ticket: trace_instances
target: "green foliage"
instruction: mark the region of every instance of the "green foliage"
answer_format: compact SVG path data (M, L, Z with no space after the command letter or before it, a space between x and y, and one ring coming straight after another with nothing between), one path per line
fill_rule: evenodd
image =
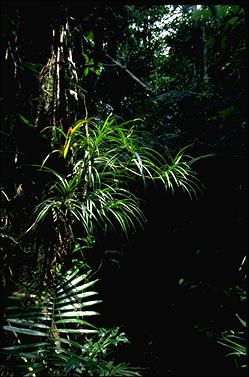
M84 310L88 306L97 304L99 300L88 301L84 298L97 293L85 290L97 281L84 282L88 275L78 275L78 269L64 273L66 261L62 257L75 255L71 265L78 266L86 266L75 253L82 253L85 248L91 248L94 238L101 229L116 229L117 224L128 238L130 228L136 230L138 224L142 226L145 219L139 205L139 198L130 190L139 179L146 189L147 183L160 181L166 189L173 191L177 187L187 192L190 197L200 189L199 182L190 166L192 157L185 156L185 148L179 152L169 163L157 152L152 148L147 146L146 139L150 137L144 132L140 132L134 127L128 127L131 122L118 123L116 117L109 117L103 122L94 122L90 119L80 120L66 134L57 126L55 130L64 140L63 148L52 150L38 169L51 177L43 190L42 199L35 209L35 221L25 233L48 221L54 231L54 254L49 253L44 261L51 270L46 275L52 279L52 284L45 284L46 288L42 292L16 293L11 298L19 302L19 305L8 307L7 324L2 329L16 334L19 344L4 348L5 352L19 360L17 365L27 371L26 376L45 372L50 376L56 376L62 373L79 375L83 373L92 376L96 375L117 376L140 376L139 370L124 363L115 365L114 361L105 359L111 346L126 342L125 336L117 330L100 330L85 320L86 316L97 315L95 311ZM65 175L45 165L55 152L63 162L69 173ZM83 336L98 332L99 339L83 338L83 343L79 341ZM29 126L29 122L24 116L19 117ZM26 343L26 337L35 338ZM81 226L80 233L77 225Z
M22 115L20 114L18 114L23 123L27 125L32 128L36 128L37 127L33 124L26 118Z
M28 293L15 292L10 298L15 304L8 307L6 321L9 325L4 325L3 329L12 333L18 344L2 348L11 358L17 358L18 362L17 367L26 370L25 376L33 376L34 372L38 376L45 374L49 376L69 375L73 371L75 376L84 374L89 376L100 375L110 376L119 375L140 376L137 370L125 364L114 365L113 361L104 360L111 351L112 347L129 342L124 333L120 332L118 328L108 330L97 327L85 319L100 314L88 308L102 302L91 298L98 293L89 289L98 281L89 279L90 270L87 274L81 274L78 268L63 274L59 274L58 281L45 291ZM95 338L88 339L89 334L96 334Z
M17 345L2 348L12 358L19 360L15 367L21 368L25 376L43 376L45 372L47 376L73 375L78 376L84 375L89 376L99 375L104 376L141 376L137 368L133 368L124 363L115 365L112 360L106 360L112 348L123 343L129 343L124 333L120 332L118 328L107 330L103 328L98 328L84 319L97 315L96 311L87 309L102 301L91 298L98 293L89 289L98 280L89 280L89 273L82 275L78 268L59 275L58 281L45 291L39 292L34 291L28 294L15 292L10 298L15 304L7 308L7 325L3 326L4 330L12 333L17 342ZM87 338L91 334L97 334L94 338Z
M204 159L224 154L242 158L246 153L246 111L244 105L247 101L243 84L246 80L245 10L241 5L203 5L196 11L196 6L166 5L98 5L87 3L84 13L84 24L78 22L78 12L71 14L71 4L67 10L68 18L57 10L56 15L63 16L53 30L52 46L47 46L48 37L38 42L34 33L34 43L30 44L30 31L25 35L25 13L10 22L10 36L6 35L6 64L10 68L6 77L14 95L5 101L7 111L19 114L18 123L15 116L4 119L6 131L14 141L8 144L3 143L5 170L17 187L25 174L21 168L16 169L16 156L24 156L24 161L33 164L37 162L40 173L26 176L25 195L19 207L5 203L13 220L3 237L4 247L0 249L4 260L2 268L7 280L12 278L10 256L20 233L29 227L34 233L25 232L20 241L27 255L54 280L65 277L65 266L72 265L87 270L86 255L102 231L123 233L127 236L145 221L140 198L141 188L159 184L172 193L181 188L190 198L196 197L201 185L191 167L196 161L201 168ZM101 333L96 328L97 334L78 343L86 350L84 356L68 344L64 359L53 352L55 370L51 359L49 374L57 373L56 366L65 374L80 373L84 375L131 375L137 371L122 364L115 366L112 360L103 359L104 352L96 350L103 348ZM234 172L231 184L242 195L245 189L243 181L236 180L242 165L240 158L232 168L230 161L222 166L220 172L224 172L227 167ZM239 296L241 302L246 302L245 290L235 285L224 290L225 295ZM206 282L193 282L185 278L178 281L180 285L194 291L200 286L204 290ZM54 20L53 11L43 19L41 35L45 36ZM106 331L103 338L114 345L117 334ZM44 138L45 147L37 140L33 142L31 135L39 134L40 129ZM151 88L149 94L134 80L134 76ZM124 123L121 119L143 117L143 127L139 120ZM190 153L202 156L191 159L186 153L185 145L189 145ZM29 89L25 75L31 75L34 81ZM107 53L122 65L110 64ZM46 293L56 299L52 285ZM239 222L243 217L243 210L237 208ZM48 63L40 66L41 55ZM119 116L105 118L111 112ZM96 114L96 119L88 118L88 114ZM40 332L39 327L25 329ZM115 251L108 250L109 255L113 254L116 263ZM208 177L208 171L204 169L203 178ZM227 338L239 344L239 339ZM32 148L41 154L30 153ZM30 220L33 207L35 216ZM43 287L50 284L47 278ZM23 42L26 38L28 42L26 47Z
M246 290L236 285L237 286L229 287L225 288L224 291L225 295L230 296L238 296L240 301L243 302L245 302L247 297L246 292Z
M29 62L25 62L23 66L27 69L34 73L35 75L39 74L42 68L42 64L36 64Z
M2 286L4 287L8 285L7 283L13 278L12 266L13 262L18 255L18 252L20 255L20 244L11 233L9 227L6 225L1 225L0 228L0 254L1 260L0 277ZM3 216L2 219L3 221Z
M244 331L238 331L230 330L223 332L221 337L219 338L218 343L222 345L227 348L229 348L231 352L228 353L227 356L233 356L238 367L241 368L245 368L247 365L247 340L245 336L247 327L246 321L242 320L236 313L236 316L244 329Z
M49 188L48 194L54 194L43 201L35 208L36 218L30 229L37 227L38 224L42 223L47 216L52 215L54 222L62 222L65 227L70 226L70 230L77 222L82 226L83 234L90 236L95 234L95 228L99 229L106 228L107 224L114 229L115 223L119 224L122 230L127 236L130 225L135 229L135 222L142 224L144 217L139 207L137 198L127 190L119 188L115 188L103 183L104 188L95 188L86 198L84 188L84 181L82 178L82 171L78 170L76 174L70 179L66 179L58 173L48 168L42 170L48 171L56 176L58 180Z
M134 180L140 179L146 188L147 181L161 181L167 190L174 192L174 188L178 187L186 192L189 196L196 195L201 186L193 171L187 161L183 161L186 148L178 152L171 162L167 163L159 153L140 143L147 134L142 134L133 128L125 128L131 122L117 123L116 118L108 117L102 125L89 120L78 121L66 136L63 132L65 141L62 153L72 171L66 178L56 171L44 166L49 156L45 160L41 167L42 171L49 173L55 178L45 188L46 199L39 203L35 210L36 218L31 228L35 228L39 224L49 215L53 218L54 222L61 221L64 227L73 228L75 223L80 223L85 234L89 236L95 235L95 229L105 229L109 227L115 229L115 224L118 224L127 237L130 228L136 229L137 225L142 225L145 220L144 216L139 206L139 198L131 192L129 188Z
M85 357L86 365L90 365L90 370L87 370L81 363L81 373L88 372L90 376L140 376L140 368L132 367L125 363L121 363L116 365L114 364L113 360L105 360L112 352L113 347L116 347L120 344L130 343L129 342L124 333L120 331L119 327L109 329L99 328L97 334L85 344L83 348L87 356Z

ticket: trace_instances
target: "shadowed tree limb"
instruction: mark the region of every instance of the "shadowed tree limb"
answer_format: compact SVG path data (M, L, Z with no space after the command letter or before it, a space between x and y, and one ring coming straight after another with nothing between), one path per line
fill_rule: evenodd
M123 65L110 56L107 52L105 55L114 63L121 68L135 81L141 86L145 89L151 93L153 93L153 90L144 83L136 76Z

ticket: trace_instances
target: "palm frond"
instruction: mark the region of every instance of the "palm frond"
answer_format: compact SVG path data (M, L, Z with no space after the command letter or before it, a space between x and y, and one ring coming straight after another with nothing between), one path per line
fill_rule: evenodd
M99 328L85 319L99 314L94 310L87 309L101 302L101 300L91 298L98 294L91 289L98 280L89 280L90 271L84 274L78 269L72 269L59 278L59 281L46 292L25 293L15 292L10 298L15 304L7 308L7 324L3 326L4 330L13 334L14 338L18 340L18 344L2 348L3 352L9 354L11 365L22 369L22 375L27 377L40 376L54 376L69 375L73 372L74 376L90 375L113 376L140 376L141 368L133 367L126 363L120 363L115 365L113 361L106 359L112 348L121 343L129 343L124 333L117 328L109 329ZM17 363L13 363L13 359L17 359Z
M84 319L100 314L94 310L88 310L88 307L92 307L101 302L101 300L87 299L97 294L95 291L89 291L88 288L94 285L97 280L88 281L88 274L81 274L77 268L64 275L56 285L50 289L48 293L39 295L35 294L30 294L27 298L29 302L28 306L22 307L23 295L17 292L9 298L20 304L7 307L7 317L6 321L8 324L3 326L3 329L18 336L19 344L14 346L2 348L5 352L23 361L20 365L28 370L27 376L32 376L32 373L44 372L51 367L61 370L72 355L81 358L81 354L78 355L79 347L75 347L77 343L76 339L85 334L95 334L98 328ZM22 340L20 336L26 335Z

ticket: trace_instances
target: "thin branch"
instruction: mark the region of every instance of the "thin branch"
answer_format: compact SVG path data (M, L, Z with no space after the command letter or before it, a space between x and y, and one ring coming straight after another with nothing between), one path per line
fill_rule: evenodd
M141 86L148 91L152 93L153 93L153 90L144 83L136 76L124 66L113 58L107 53L105 55L116 65L125 70L126 73L135 81Z

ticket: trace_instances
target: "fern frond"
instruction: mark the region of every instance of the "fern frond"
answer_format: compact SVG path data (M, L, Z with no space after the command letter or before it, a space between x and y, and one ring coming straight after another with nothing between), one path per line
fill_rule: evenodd
M3 329L14 334L18 334L19 344L14 346L2 348L4 352L21 360L20 365L29 371L25 376L32 376L32 373L44 373L51 367L60 369L64 368L65 364L73 356L81 358L80 347L83 347L74 340L85 334L93 334L97 332L97 327L84 319L100 314L94 310L89 310L84 308L92 307L101 302L101 300L97 300L87 299L91 296L96 295L96 293L88 289L95 284L97 280L88 281L88 274L81 274L79 270L75 269L70 271L59 280L55 287L51 288L47 294L30 294L25 298L29 301L29 305L23 307L24 298L22 294L16 293L10 297L16 304L7 308L7 325L3 325Z

